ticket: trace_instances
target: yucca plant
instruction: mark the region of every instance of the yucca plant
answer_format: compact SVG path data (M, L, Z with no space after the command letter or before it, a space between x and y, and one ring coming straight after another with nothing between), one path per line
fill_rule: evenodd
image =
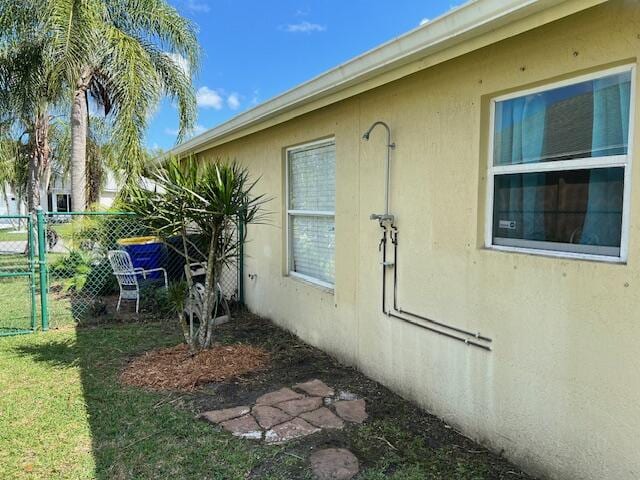
M268 199L263 195L252 195L258 180L251 180L248 170L236 162L217 161L210 163L199 163L193 158L180 160L171 158L152 175L155 186L153 191L140 187L132 189L124 208L137 214L148 227L171 248L184 257L186 263L206 263L205 281L200 290L196 291L188 268L185 272L191 301L198 300L198 305L194 307L198 311L199 323L198 328L190 333L188 342L194 350L211 347L212 342L214 321L220 306L221 298L217 289L223 269L235 260L238 254L237 234L239 222L256 223L264 219L263 206ZM181 240L181 247L176 247L169 239L177 235ZM201 241L194 241L194 236L199 236Z

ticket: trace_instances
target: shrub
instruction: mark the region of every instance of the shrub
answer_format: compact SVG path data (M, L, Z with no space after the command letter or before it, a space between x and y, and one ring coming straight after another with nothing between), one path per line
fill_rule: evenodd
M187 268L186 276L189 287L188 299L191 308L196 308L200 319L198 330L193 335L185 335L192 349L210 348L212 341L213 327L216 314L226 306L226 301L221 305L222 298L217 288L223 268L236 259L238 246L236 235L239 220L248 223L260 221L262 207L266 200L262 195L252 196L256 181L250 181L248 171L237 163L212 162L203 164L191 159L172 159L159 167L153 178L156 188L152 191L139 187L132 190L125 208L137 214L139 219L171 248L182 256L186 263L206 263L206 277L203 284L197 288ZM183 315L179 320L184 332L188 332ZM195 233L203 243L198 245L191 241ZM178 237L180 242L172 241L171 237Z

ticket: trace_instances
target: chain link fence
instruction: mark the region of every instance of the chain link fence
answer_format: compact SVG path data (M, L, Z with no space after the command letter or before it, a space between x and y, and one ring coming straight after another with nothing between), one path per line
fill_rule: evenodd
M47 214L47 225L48 319L51 329L70 324L90 324L145 319L156 320L175 317L167 296L167 285L185 280L185 258L180 254L181 238L171 238L165 243L156 239L140 219L132 215L92 212L81 214ZM122 291L114 274L114 267L109 252L125 252L134 267L137 287ZM237 258L233 258L231 263L223 270L220 282L222 293L231 304L237 304L239 297L239 263ZM197 245L198 239L196 235L192 240ZM237 242L237 230L234 234Z
M185 280L185 259L179 252L182 244L180 238L170 239L164 243L155 238L142 221L134 215L105 212L87 212L83 213L57 213L53 214L0 216L0 336L33 332L40 323L45 328L59 328L70 325L147 320L160 320L175 317L167 295L167 286ZM241 268L242 247L223 270L220 280L220 290L232 308L242 303ZM135 292L128 292L123 295L110 260L109 252L125 252L136 272ZM239 242L243 226L238 222L229 233L233 242ZM200 238L194 234L190 240L196 249Z

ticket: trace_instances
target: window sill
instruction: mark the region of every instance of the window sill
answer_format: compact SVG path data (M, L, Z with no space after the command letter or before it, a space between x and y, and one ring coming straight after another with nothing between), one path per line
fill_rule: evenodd
M589 254L547 250L528 248L495 245L485 246L484 250L493 251L523 254L551 258L556 258L568 260L578 260L619 265L627 265L627 260L621 257L617 257Z
M291 279L302 284L309 286L328 294L335 295L335 286L321 281L305 275L294 272L289 272L286 276Z

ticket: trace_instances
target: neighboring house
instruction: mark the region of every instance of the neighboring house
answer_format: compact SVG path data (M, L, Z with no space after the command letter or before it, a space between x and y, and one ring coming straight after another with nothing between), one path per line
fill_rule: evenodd
M68 212L73 211L71 200L71 189L69 181L60 176L53 175L49 187L48 192L41 191L41 205L46 208L49 212L56 213ZM105 207L110 207L113 203L118 192L118 187L116 181L111 173L107 173L107 178L104 186L100 193L99 205ZM0 198L0 216L22 214L26 211L26 205L20 204L19 200L12 191L8 188L9 207L8 209L4 198ZM7 222L0 222L2 224Z
M47 210L50 212L68 212L73 211L71 200L71 188L69 180L59 176L52 179L46 199ZM110 207L114 201L118 191L118 187L113 174L107 171L105 184L100 193L98 204L103 207Z
M636 0L480 0L470 3L230 120L172 150L175 155L197 154L200 159L237 158L250 168L261 192L273 196L271 225L249 226L246 250L246 300L251 311L267 316L314 345L323 348L444 419L449 424L535 473L558 479L639 479L640 463L640 168L630 169L640 146L636 72L640 43L640 3ZM390 218L372 222L369 215L384 213L386 132L377 127L366 142L362 134L379 119L390 124L395 149L391 151Z
M0 191L1 196L0 197L0 215L20 215L25 207L21 205L19 200L11 189L7 185L6 190L7 195L5 199L4 193Z

